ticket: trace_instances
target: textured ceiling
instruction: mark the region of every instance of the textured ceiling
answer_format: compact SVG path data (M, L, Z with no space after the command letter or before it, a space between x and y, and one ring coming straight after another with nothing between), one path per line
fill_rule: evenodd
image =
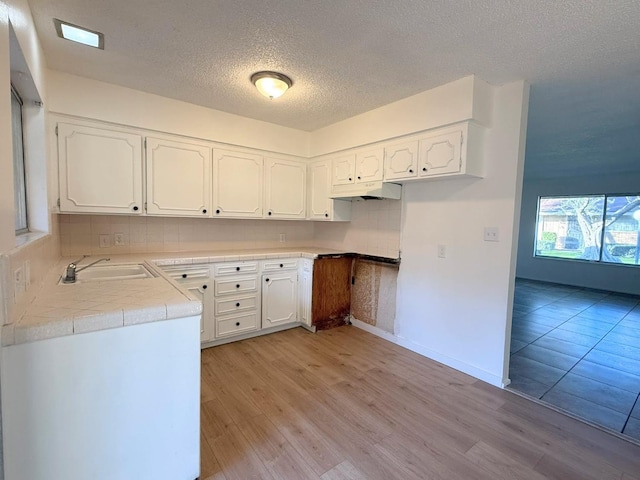
M163 0L29 0L50 68L113 83L257 119L310 131L473 73L495 85L524 78L532 84L526 166L527 175L545 176L552 167L556 175L640 169L640 33L640 5L637 0L540 0L536 1L420 0L184 0L179 2ZM279 100L269 101L260 96L248 79L257 70L277 70L292 77L295 86ZM84 47L56 38L53 17L105 33L105 51Z

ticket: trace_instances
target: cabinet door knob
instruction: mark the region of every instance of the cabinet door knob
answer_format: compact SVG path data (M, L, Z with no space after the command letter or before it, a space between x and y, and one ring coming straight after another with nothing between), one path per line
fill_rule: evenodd
M236 326L240 326L240 322L236 322L235 326L236 324Z
M413 169L409 169L409 173L413 173Z
M220 214L220 209L216 209L215 213L218 214Z
M140 210L139 209L139 207L137 206L133 206L133 210L136 211Z
M328 215L330 214L326 213L323 215L327 218L330 216Z
M236 284L236 288L240 288L240 284Z
M424 167L423 166L422 171L426 172L428 170L426 169L428 168Z
M207 209L203 209L202 212L204 214L208 213L207 212Z
M283 268L284 265L282 263L279 265L281 267L279 268Z
M269 282L269 280L271 279L267 278L266 277L265 282Z
M240 307L240 303L239 302L235 304L236 307Z
M358 176L357 179L360 180L361 178L361 176Z
M238 265L236 268L236 271L240 271L240 267Z
M269 211L268 214L270 217L272 215L272 211Z
M187 278L187 274L185 272L183 275L182 273L182 278Z
M203 289L207 289L208 287L206 284L202 286Z
M352 181L352 178L350 177L347 179L350 181Z

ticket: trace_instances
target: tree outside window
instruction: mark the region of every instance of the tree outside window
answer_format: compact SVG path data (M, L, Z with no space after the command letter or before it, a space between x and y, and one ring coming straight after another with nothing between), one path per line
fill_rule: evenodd
M586 196L540 197L538 207L536 243L535 252L536 256L583 260L609 263L640 264L640 195L587 195Z

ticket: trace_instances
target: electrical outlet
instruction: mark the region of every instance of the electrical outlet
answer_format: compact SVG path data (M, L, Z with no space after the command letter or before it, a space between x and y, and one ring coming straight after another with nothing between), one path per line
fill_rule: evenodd
M446 245L442 245L440 243L437 247L437 254L439 258L446 258Z
M100 248L109 248L111 245L111 235L109 234L100 234L99 237L99 244Z
M484 241L497 242L499 241L499 231L498 227L485 227L484 230Z
M25 289L24 272L23 267L19 267L14 270L14 296L16 301L22 293L24 293Z
M279 241L283 243L286 242L286 235L285 233L281 233L279 236Z
M114 236L114 245L117 246L121 246L125 245L124 234L122 233L115 233Z
M29 290L31 284L30 283L30 261L26 260L24 264L24 273L25 291Z

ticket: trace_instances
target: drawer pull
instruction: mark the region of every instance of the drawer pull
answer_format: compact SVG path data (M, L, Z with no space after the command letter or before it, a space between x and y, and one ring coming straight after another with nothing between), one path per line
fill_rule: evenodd
M265 282L269 282L269 278L267 278L266 277Z
M236 284L236 288L240 288L240 284Z
M283 268L284 265L282 263L279 265L281 267L279 268Z
M183 275L182 273L182 278L187 278L187 274L185 272Z
M235 325L239 327L240 326L240 322L236 322L236 324Z
M235 304L237 306L235 307L240 307L240 303L239 302Z
M240 267L238 265L236 268L236 271L240 271Z

